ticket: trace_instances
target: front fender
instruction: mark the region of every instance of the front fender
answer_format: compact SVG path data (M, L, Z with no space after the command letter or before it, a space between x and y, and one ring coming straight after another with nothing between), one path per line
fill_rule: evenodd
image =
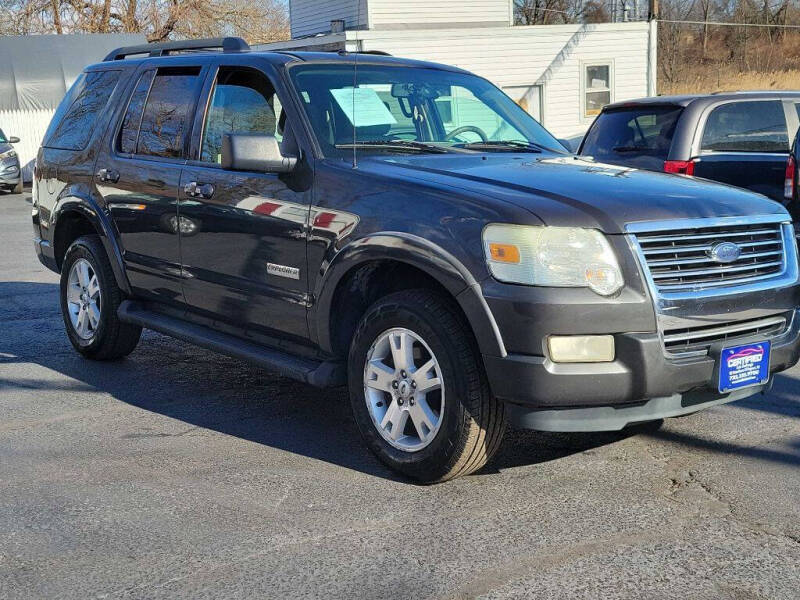
M331 311L336 289L344 277L356 267L376 260L391 260L408 264L425 272L441 284L456 300L464 312L476 337L481 353L495 356L506 356L506 352L498 326L482 294L480 283L473 276L466 266L450 253L432 242L416 235L399 232L381 232L355 240L340 250L327 265L323 265L323 271L317 281L315 292L316 301L310 319L313 331L315 325L318 343L323 350L332 352L331 327Z
M122 251L116 230L109 216L97 203L91 196L78 195L74 192L63 195L57 202L51 215L50 226L53 231L53 242L57 239L60 224L64 216L70 213L78 213L89 221L97 232L106 250L117 284L127 294L132 293L125 271ZM61 265L59 260L58 267L60 271Z

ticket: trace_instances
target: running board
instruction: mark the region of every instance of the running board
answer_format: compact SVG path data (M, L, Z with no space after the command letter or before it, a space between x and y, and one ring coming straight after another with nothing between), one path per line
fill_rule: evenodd
M125 300L119 305L118 314L121 321L147 328L219 353L240 359L287 377L320 387L334 387L346 384L346 368L342 362L332 361L317 361L312 359L298 357L282 351L264 347L228 334L216 331L206 327L150 310L131 300Z

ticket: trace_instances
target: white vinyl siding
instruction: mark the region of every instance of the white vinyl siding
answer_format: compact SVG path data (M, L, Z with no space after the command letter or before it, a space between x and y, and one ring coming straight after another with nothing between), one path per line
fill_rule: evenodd
M511 11L511 0L461 0L455 4L452 0L406 0L402 2L395 0L368 0L369 20L370 28L377 29L399 27L410 29L422 27L443 26L454 23L475 25L484 24L501 24L510 25Z
M366 27L368 22L367 5L367 0L290 0L291 36L295 38L323 33L330 31L330 21L335 20L344 20L347 28L349 29Z
M557 136L566 138L583 134L592 120L584 117L582 93L583 67L588 64L613 64L611 97L617 101L647 96L648 60L648 22L632 22L611 24L476 28L472 29L406 30L402 31L376 30L347 33L348 40L359 39L364 50L383 50L397 56L444 63L460 67L485 77L501 88L521 86L542 86L543 124Z

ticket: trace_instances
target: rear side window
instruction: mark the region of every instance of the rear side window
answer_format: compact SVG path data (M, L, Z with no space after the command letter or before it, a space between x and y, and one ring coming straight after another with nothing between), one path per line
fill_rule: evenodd
M129 102L120 133L118 144L118 148L122 153L132 154L136 152L136 147L138 140L139 129L141 122L143 109L156 70L150 70L143 73L138 82Z
M725 152L789 152L789 142L786 120L781 101L748 101L729 103L713 109L706 122L702 137L701 150Z
M103 112L119 80L120 71L101 71L84 73L78 78L59 107L45 136L43 145L47 147L70 150L82 150L86 148L94 130L98 116Z
M140 79L132 95L123 122L118 143L119 150L126 153L167 158L183 158L185 143L192 122L194 102L198 92L200 81L200 68L165 68L157 70L154 74L146 72Z
M597 119L587 134L580 154L590 155L599 161L635 166L647 169L661 170L668 156L676 126L683 109L678 106L644 106L604 112Z

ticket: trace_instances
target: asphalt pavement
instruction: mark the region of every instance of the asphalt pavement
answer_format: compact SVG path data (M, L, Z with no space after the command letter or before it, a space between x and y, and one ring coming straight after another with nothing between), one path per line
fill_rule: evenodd
M122 362L94 363L75 354L66 338L58 306L58 278L39 264L33 250L29 195L0 195L0 598L364 598L371 599L464 598L797 599L800 593L800 368L777 376L773 392L654 426L607 434L550 434L509 430L498 456L480 473L436 486L420 486L391 474L360 443L344 391L323 391L269 374L246 364L149 332L134 353Z

